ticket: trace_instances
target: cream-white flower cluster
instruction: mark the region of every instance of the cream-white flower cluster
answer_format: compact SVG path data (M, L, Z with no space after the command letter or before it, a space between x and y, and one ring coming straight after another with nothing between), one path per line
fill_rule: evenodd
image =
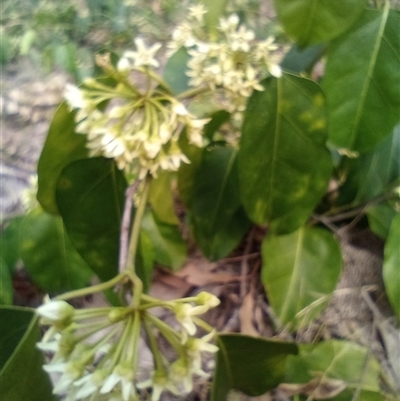
M264 90L259 82L269 74L279 78L282 73L278 63L277 51L278 47L274 42L274 38L270 37L262 41L256 40L254 32L241 25L238 15L233 14L227 18L221 18L219 24L220 38L216 41L210 41L204 34L204 26L203 15L207 12L201 4L190 8L188 19L175 29L172 35L172 40L168 45L171 54L182 47L186 48L190 56L187 74L190 78L189 85L196 87L205 85L214 90L218 88L223 90L225 100L224 105L233 115L236 120L241 120L248 98L254 90Z
M148 173L156 176L158 169L173 171L177 170L182 162L188 163L189 161L179 146L179 139L182 132L186 132L189 142L197 146L203 146L202 128L210 120L197 118L188 111L184 104L166 91L156 86L157 82L153 82L154 74L150 73L149 67L155 67L159 65L153 56L159 48L158 43L147 49L141 39L136 40L137 51L129 51L120 59L117 70L109 63L104 61L107 71L117 83L113 86L94 79L86 79L81 89L69 83L64 94L71 109L78 110L75 116L76 124L76 132L87 135L87 144L91 156L102 156L115 159L119 169L136 174L142 179ZM133 70L142 74L143 80L148 81L148 87L144 90L138 88L129 78L129 73ZM106 107L103 102L110 102Z
M53 391L56 395L63 395L67 401L96 401L101 400L124 401L137 401L139 390L152 387L152 401L158 401L162 392L167 391L181 395L192 390L194 375L207 376L202 367L202 352L216 353L219 348L209 342L215 334L214 329L201 338L193 337L197 330L197 325L206 326L197 316L218 305L220 300L212 294L204 292L195 297L166 301L162 301L146 296L139 306L93 308L77 310L65 301L47 299L45 303L36 310L41 319L41 323L49 327L38 347L49 355L51 361L43 366L47 372L58 375ZM142 328L144 328L154 361L154 370L147 381L138 382L137 377L139 342ZM150 309L156 306L161 306L170 310L175 314L177 322L181 324L181 330L177 330L167 325L151 313ZM176 354L176 360L169 363L158 347L156 335L157 332L170 343Z

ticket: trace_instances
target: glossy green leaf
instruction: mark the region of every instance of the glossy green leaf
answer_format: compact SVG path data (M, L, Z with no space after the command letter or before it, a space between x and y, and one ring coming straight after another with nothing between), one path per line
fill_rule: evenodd
M339 246L331 233L319 228L302 227L297 231L288 235L276 236L270 235L263 240L262 249L263 262L261 277L266 290L269 301L279 320L283 324L290 324L290 328L294 329L307 323L316 317L326 304L337 283L341 269L341 254Z
M103 281L109 280L118 273L119 242L120 229L126 186L126 182L122 173L116 167L112 160L101 158L94 158L77 161L65 168L62 172L58 181L56 194L58 206L66 228L73 244L91 268L99 277Z
M322 379L321 384L321 388L325 384L325 388L314 389L314 391L325 392L325 398L314 398L317 399L328 399L338 401L350 401L355 399L373 401L383 401L384 397L380 393L380 366L376 359L370 355L370 350L366 348L351 342L334 340L330 340L315 345L311 344L303 344L299 345L299 355L295 356L289 356L287 359L287 368L286 383L308 383L317 378ZM335 386L341 385L342 390L336 395L334 395ZM329 384L332 379L338 382L332 382L330 387ZM329 397L329 391L332 392L333 397ZM361 391L356 398L357 391Z
M177 174L178 182L178 189L179 195L185 206L190 207L192 202L193 196L193 188L196 174L199 167L201 163L203 153L202 149L194 145L190 144L185 136L181 136L179 140L179 144L182 150L187 157L190 161L190 163L182 163L179 169Z
M75 124L74 120L75 112L70 112L66 103L64 102L59 107L54 116L50 126L48 135L38 163L38 192L37 196L40 203L44 210L53 214L58 214L58 209L55 196L57 181L64 167L76 160L86 158L88 154L86 147L86 139L85 135L75 134Z
M385 246L384 252L383 275L384 282L387 294L391 304L399 319L400 319L400 212L393 219L388 237Z
M190 57L185 48L180 48L179 50L170 57L169 57L164 69L163 77L165 81L173 91L174 93L178 94L185 91L190 88L188 84L190 78L186 75L187 67L187 62L189 61Z
M162 265L166 266L174 270L178 269L182 266L186 259L187 253L187 247L181 236L178 227L175 225L170 225L159 221L150 211L146 211L142 223L142 230L145 231L152 242L155 255L155 260Z
M285 73L281 79L272 78L264 81L265 91L254 92L249 101L245 116L239 153L239 171L241 198L249 217L256 223L261 224L268 223L274 232L283 233L295 230L305 222L325 192L332 169L331 155L325 147L326 133L325 104L322 92L317 84L307 79Z
M42 353L37 349L35 345L40 339L40 332L34 312L28 308L5 307L0 307L0 377L1 401L55 401L56 398L52 395L52 387L48 376L42 368L44 361Z
M21 256L25 267L34 281L42 288L47 291L56 292L61 292L84 287L88 285L93 274L89 267L79 254L73 245L66 231L60 216L54 216L44 212L40 209L36 209L28 214L21 225L20 244Z
M387 136L391 133L400 120L400 36L397 31L400 24L400 13L389 9L389 2L383 11L367 10L351 29L331 43L328 50L326 70L323 82L323 87L327 98L329 130L329 139L335 147L364 152L372 149Z
M328 41L338 36L345 31L358 19L365 7L365 0L275 0L275 4L279 19L288 35L292 37L300 46L304 46Z
M283 70L297 74L299 74L305 71L309 71L312 67L323 54L326 48L322 45L317 45L311 46L304 48L299 48L295 43L286 55L282 61L281 66Z
M167 172L161 171L156 178L152 180L149 196L149 202L151 205L154 213L160 221L168 224L177 225L179 222L175 212L174 203L171 184L171 173Z
M243 211L240 198L237 165L237 153L233 148L217 146L211 149L204 149L202 161L196 174L193 189L192 207L190 213L197 242L206 256L212 260L220 259L226 256L240 241L251 225Z
M0 259L0 305L11 305L13 302L13 289L12 280L9 267L5 261L1 256Z
M385 239L388 237L393 219L397 214L393 207L387 203L376 205L367 208L366 212L370 229L377 235L383 239Z
M19 216L11 221L5 229L0 235L0 256L6 262L11 272L20 256L19 243L20 228L24 218L24 216Z
M398 125L392 134L372 152L361 155L358 165L359 173L358 189L356 199L357 202L365 202L384 193L390 185L400 178L400 125Z
M223 334L218 336L217 344L219 348L213 384L212 395L212 401L216 401L225 400L229 390L234 389L239 390L250 396L257 396L263 394L277 386L283 379L285 375L285 363L288 356L297 354L298 350L296 343L291 343L257 338L235 334Z
M366 203L374 198L382 195L398 181L400 185L400 124L395 128L394 132L372 151L364 153L355 158L344 158L339 168L341 177L344 177L344 183L340 189L340 195L338 200L338 204L347 204L352 203L356 205L362 203Z
M229 121L230 117L230 113L225 110L219 110L209 116L212 119L204 126L203 135L206 137L211 141L213 141L215 132L225 123Z

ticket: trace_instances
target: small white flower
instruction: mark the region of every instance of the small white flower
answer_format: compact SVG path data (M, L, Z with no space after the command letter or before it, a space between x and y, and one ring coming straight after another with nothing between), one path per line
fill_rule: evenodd
M227 19L223 18L220 18L219 24L219 28L222 32L226 33L232 31L236 29L239 23L239 17L235 14L231 14Z
M198 305L203 305L207 307L209 309L217 306L221 303L220 302L219 298L209 292L203 291L196 296L196 301Z
M117 70L121 72L126 72L130 70L131 68L131 64L127 58L125 57L121 57L118 62L117 65Z
M180 116L185 116L189 114L188 111L185 106L181 103L175 103L173 107L173 112Z
M250 50L250 43L255 37L254 31L248 30L243 26L241 26L238 31L237 31L230 33L229 37L228 37L231 43L231 47L233 51L238 51L249 52Z
M203 146L203 135L202 135L204 127L210 120L211 119L193 119L188 122L187 126L187 130L190 143L191 143L199 147Z
M72 109L82 109L86 107L87 103L84 97L82 92L77 86L67 83L65 88L64 97L69 105Z
M195 19L200 22L204 21L203 20L203 16L209 11L204 7L204 5L200 3L189 7L189 16Z
M74 382L74 386L80 387L76 394L76 399L84 398L89 396L100 390L103 384L106 377L106 372L100 369L96 369L92 374L89 374Z
M267 64L269 72L271 73L271 75L277 78L281 77L282 75L282 70L280 66L276 64L268 63L270 64Z
M189 393L193 388L193 383L192 372L189 365L187 358L181 357L171 364L170 371L170 377L173 382L181 392L185 393Z
M132 59L135 67L139 67L144 66L148 67L152 66L156 68L159 67L159 62L154 58L156 53L161 47L161 43L156 43L149 48L146 47L143 40L140 38L135 39L136 51L126 51L123 57L127 59L127 60Z
M106 157L111 157L115 158L122 155L126 151L126 147L122 139L123 138L115 138L112 134L108 133L101 138L101 143L104 153Z
M47 364L42 367L46 372L51 373L58 372L62 373L53 390L53 394L62 394L66 392L73 383L83 375L84 371L84 367L80 363L73 361L68 362L64 362L55 364Z
M131 367L129 361L124 362L115 367L111 375L106 378L103 385L100 390L100 394L105 394L110 393L120 382L122 389L122 395L124 401L131 401L131 399L136 397L136 393L133 381L135 377L135 373Z
M171 130L170 125L164 122L164 123L161 124L159 130L159 136L162 144L164 144L168 142L171 138L172 134Z
M182 325L189 335L193 335L197 332L197 328L192 319L192 317L195 313L194 314L195 307L191 306L190 304L184 303L179 303L174 307L174 311L176 318Z
M143 145L146 152L148 158L153 159L155 158L160 151L162 144L163 143L159 140L155 138L150 138L152 139L147 140Z
M36 309L37 314L42 317L45 324L68 324L74 315L75 309L71 305L64 301L60 300L51 301L48 297L43 304Z
M169 391L175 395L179 395L178 389L176 387L169 378L167 374L164 370L156 370L153 374L151 378L143 382L137 384L136 386L138 389L142 389L152 387L152 396L151 401L159 401L162 392L166 390Z

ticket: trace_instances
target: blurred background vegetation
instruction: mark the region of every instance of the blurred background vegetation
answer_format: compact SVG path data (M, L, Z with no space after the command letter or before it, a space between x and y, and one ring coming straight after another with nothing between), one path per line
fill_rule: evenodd
M144 37L150 42L157 41L166 42L172 29L185 15L189 6L194 0L126 0L122 1L106 0L71 0L67 1L51 0L3 0L0 27L1 38L0 47L0 62L2 66L11 62L15 62L22 57L27 57L39 68L49 72L57 67L72 75L78 81L92 74L93 62L93 54L105 48L118 52L131 47L134 39L137 35ZM261 2L254 0L229 0L226 11L235 12L261 35L266 22L271 16L271 1Z

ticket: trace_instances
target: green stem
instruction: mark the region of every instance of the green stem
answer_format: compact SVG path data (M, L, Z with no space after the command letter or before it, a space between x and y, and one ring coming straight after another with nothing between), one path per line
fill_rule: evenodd
M132 362L132 367L134 372L135 371L136 373L138 363L139 345L140 336L141 320L140 312L135 310L135 314L133 318L132 336L133 338L133 346L128 355L128 360Z
M151 313L144 312L145 318L153 324L179 354L183 354L182 353L183 348L180 339L181 335L178 331L172 328Z
M131 328L133 323L133 319L131 315L125 322L125 326L123 330L122 334L119 340L113 356L111 368L112 369L119 363L120 363L122 359L126 355L123 355L124 348L126 344L129 339L129 335L131 332Z
M165 90L170 94L173 93L173 92L166 82L157 74L149 68L143 68L139 67L134 69L140 72L145 74L155 81Z
M142 222L148 199L149 191L151 185L152 179L151 175L147 175L144 182L144 186L140 195L139 205L136 211L130 239L128 254L125 270L127 271L129 275L132 279L134 287L134 296L132 304L134 306L139 306L143 287L143 283L137 275L135 271L135 261L139 239L141 227Z
M89 287L68 292L55 297L54 300L67 300L72 298L81 297L98 292L101 292L112 287L113 287L121 281L126 277L126 273L122 272L110 280L93 286Z
M183 92L176 96L177 99L180 100L191 98L197 95L205 93L211 90L207 87L197 87L199 88L190 89L184 92Z
M151 350L153 355L155 367L155 371L163 368L162 358L156 339L151 327L149 323L146 319L143 319L143 324L149 341L150 347Z
M204 321L201 319L197 317L193 317L192 319L195 324L201 327L205 330L210 332L214 330L215 330L215 328L208 324Z

